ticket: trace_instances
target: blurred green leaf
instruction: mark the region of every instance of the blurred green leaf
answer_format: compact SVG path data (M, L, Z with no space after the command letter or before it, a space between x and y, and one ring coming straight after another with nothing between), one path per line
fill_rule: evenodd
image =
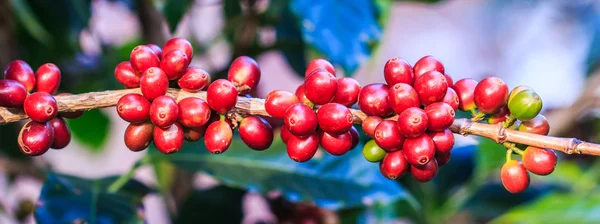
M280 9L278 9L279 15L279 21L275 27L278 43L281 47L281 51L287 62L297 75L303 78L305 73L306 67L308 63L305 51L306 45L302 39L300 25L294 16L289 7L288 1L278 1ZM269 8L276 7L273 6Z
M162 9L163 14L166 20L169 27L169 32L174 33L175 32L179 23L187 11L187 9L191 7L193 1L189 0L166 0L164 5Z
M102 149L107 139L108 135L108 130L110 129L111 123L110 119L99 109L95 109L93 110L87 111L80 117L76 119L67 119L68 125L72 132L73 137L93 151L98 152Z
M490 139L481 137L483 138L479 138L480 143L476 152L476 159L475 178L479 179L479 180L487 178L493 171L500 170L501 166L505 163L506 159L506 148L502 145L497 143Z
M222 185L216 187L204 190L194 190L186 199L178 213L179 215L173 223L175 224L190 223L242 223L243 216L242 209L242 201L245 191L231 188Z
M45 45L51 45L51 36L49 32L41 25L36 16L31 10L28 2L21 0L11 0L12 9L19 21L30 34L37 40Z

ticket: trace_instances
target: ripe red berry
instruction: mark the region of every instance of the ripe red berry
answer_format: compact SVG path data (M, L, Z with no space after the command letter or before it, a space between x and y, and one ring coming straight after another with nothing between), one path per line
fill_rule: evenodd
M159 67L160 61L153 50L149 47L144 45L140 45L135 47L132 51L130 55L130 62L132 67L137 73L142 74L148 69L152 67Z
M305 89L304 84L302 84L296 89L295 94L300 102L303 102L306 103L311 101L306 97L305 93Z
M408 171L409 165L402 150L391 152L387 153L382 160L379 165L380 173L385 177L392 180L400 178L405 175Z
M158 45L152 44L147 44L145 45L152 49L155 54L159 59L160 60L162 60L162 50Z
M54 137L54 131L50 123L46 122L41 123L33 121L28 121L22 128L19 134L18 139L18 143L19 147L23 153L32 156L38 156L44 154L51 147Z
M11 80L0 80L0 106L4 107L15 108L19 108L23 106L24 102L28 95L27 91L23 85L17 81Z
M474 93L474 100L475 104L480 111L486 114L491 114L495 113L505 106L507 102L509 90L505 82L497 77L487 77L479 82L475 88Z
M414 179L422 183L430 181L435 177L438 171L439 167L437 160L434 158L432 158L431 161L426 164L422 166L411 166L410 171L410 172Z
M436 153L446 153L451 151L454 145L454 136L452 132L448 129L444 129L446 130L435 132L430 132L428 133L430 137L434 143L436 151Z
M452 77L448 74L447 73L443 73L444 76L448 85L448 88L453 88L454 85Z
M9 80L14 80L20 82L29 93L34 89L36 81L35 78L34 73L32 69L29 64L24 61L20 60L14 60L8 64L4 72L4 79Z
M36 72L35 77L36 75L36 91L40 92L44 92L48 93L52 95L56 93L60 85L61 81L61 72L59 68L54 64L50 63L46 63L39 67Z
M478 83L476 80L470 78L466 78L464 79L458 80L454 85L454 89L459 99L459 105L458 109L462 111L468 111L472 110L476 108L476 106L474 102L474 91Z
M319 141L324 150L333 155L340 156L346 153L352 149L352 134L348 131L344 133L340 134L330 134L326 132L320 131L319 133L320 139Z
M357 147L360 142L360 135L357 129L353 126L352 126L349 132L351 132L350 133L352 137L352 142L351 149L353 149Z
M439 60L432 56L428 55L423 57L417 61L414 65L414 74L415 78L417 78L422 75L428 72L432 71L436 71L442 74L446 73L445 72L445 69L443 65Z
M246 116L241 122L238 129L240 136L242 140L249 148L260 151L268 149L271 145L274 139L274 136L272 127L267 121L260 117L256 116Z
M34 121L39 122L46 122L50 120L55 117L58 111L57 103L54 97L48 93L42 92L36 92L26 97L23 105L25 113Z
M236 86L241 88L240 95L246 94L255 89L260 80L261 76L261 71L257 62L253 58L246 56L240 56L233 61L230 66L228 72L228 80L232 82Z
M315 104L322 105L331 102L334 98L336 94L338 86L336 78L330 73L324 70L315 71L315 72L306 79L304 83L305 89L305 94L308 99Z
M193 52L193 48L190 42L187 40L183 38L176 37L168 40L164 45L162 49L162 58L164 59L166 54L173 50L179 50L184 52L188 58L188 63L186 66L190 65L189 64L192 60L194 55Z
M285 125L292 134L299 136L307 136L312 134L316 132L317 124L317 116L315 112L311 108L301 102L292 106L287 110L285 115L284 120Z
M509 109L507 105L505 105L497 112L491 115L487 120L489 124L496 124L502 122L504 122L510 114L510 113Z
M142 93L144 97L151 101L157 98L157 97L165 95L168 89L169 85L169 81L166 74L160 68L156 67L151 67L144 72L140 80L140 88Z
M203 127L191 128L183 127L184 131L184 139L190 142L195 142L199 140L204 136L207 126L201 126Z
M324 59L320 58L318 58L313 60L309 63L305 72L305 78L309 76L312 72L318 69L322 69L325 70L335 76L335 69L333 65L328 61Z
M238 93L235 86L229 81L224 79L218 79L209 85L207 92L207 101L210 107L218 113L220 114L224 114L234 108L237 102Z
M387 85L380 83L374 83L366 85L362 88L359 95L358 106L361 111L368 115L378 116L382 117L386 117L393 113L393 112L387 100L389 92L389 88Z
M387 100L391 108L395 113L400 114L405 110L412 107L419 107L420 103L419 96L413 87L407 84L403 83L397 83L389 89Z
M286 146L286 150L288 155L293 161L298 162L305 162L311 159L316 153L318 149L319 143L319 138L317 132L307 136L302 137L294 135L290 135L287 141Z
M397 122L397 126L399 130L399 133L405 137L410 138L414 138L419 136L423 134L427 130L429 121L426 113L421 109L417 107L408 108L398 116Z
M353 124L353 116L350 110L346 107L340 104L336 103L327 103L319 108L317 112L317 116L319 127L324 131L331 134L341 134L349 131Z
M197 92L203 89L209 85L211 78L209 74L204 70L198 67L190 66L186 70L179 80L177 82L180 88L186 91L191 92Z
M408 162L413 165L417 166L421 166L426 164L431 161L434 157L436 152L435 145L432 139L426 133L415 138L409 138L405 139L402 149L403 150Z
M506 190L514 194L519 193L525 191L528 187L530 183L530 178L529 174L526 169L520 161L516 160L510 160L503 165L501 169L501 181Z
M116 67L114 71L114 75L117 81L127 88L136 88L140 86L140 75L134 70L129 61L126 61L119 63Z
M160 68L164 71L167 76L169 80L177 80L183 75L186 70L189 63L189 59L187 55L183 51L177 50L173 50L163 55L164 56L160 62Z
M227 122L223 121L216 121L218 122L211 123L206 130L205 134L204 141L206 147L209 152L215 154L219 154L225 152L230 146L232 141L233 133L231 128Z
M450 161L451 157L451 151L449 151L444 153L438 152L436 152L435 159L437 162L439 167L440 167L446 164Z
M359 83L355 79L348 77L342 77L337 80L338 85L336 94L333 100L334 103L338 103L343 105L347 107L351 107L353 105L357 102L360 91L360 87Z
M130 93L122 96L119 100L116 107L118 115L124 120L131 123L142 123L148 120L150 111L151 103L141 95L136 93Z
M428 129L430 131L442 131L447 128L451 126L454 121L455 117L455 112L452 107L445 103L441 102L437 102L429 105L424 108L424 110L427 115L429 120L429 124Z
M393 86L398 83L404 83L412 86L414 82L414 78L413 69L411 65L405 60L398 57L389 59L384 66L384 77L388 86Z
M538 175L545 176L551 174L554 170L556 166L557 162L557 155L553 150L544 148L540 148L528 146L525 151L522 158L524 167L529 171L533 173Z
M549 124L545 116L538 114L537 116L530 120L521 122L518 129L519 131L524 132L532 133L542 135L548 135L550 128Z
M174 99L168 96L160 96L154 100L151 105L149 115L151 122L156 126L162 128L166 128L170 126L176 122L179 117L179 113L180 113L178 104L176 103Z
M166 128L155 127L153 131L153 140L154 144L159 151L165 154L171 154L175 153L179 151L183 145L184 141L184 135L182 126L178 123L174 123L174 124Z
M73 112L59 112L58 115L64 118L73 119L75 119L82 116L84 112L82 111L75 111ZM67 93L61 93L55 96L71 96L75 94Z
M433 103L442 101L448 89L448 85L442 73L435 71L431 71L423 74L417 77L414 84L414 88L417 92L419 96L420 102L425 105L428 105Z
M283 119L288 108L295 104L299 103L298 98L293 94L289 92L282 90L274 90L267 95L265 101L264 106L267 113L274 118Z
M54 134L53 140L51 146L52 149L62 149L66 147L70 142L71 138L71 134L69 129L66 123L63 118L59 117L56 117L51 120L48 123L52 126Z
M455 111L458 109L460 102L459 98L455 90L451 88L448 88L446 94L443 99L442 102L443 102L451 106Z
M145 149L149 146L152 141L154 132L154 125L148 121L144 123L136 124L129 124L125 131L124 136L124 142L127 148L132 151L135 152L141 151Z
M364 119L361 125L361 126L363 130L366 135L372 138L374 138L375 130L378 124L384 120L380 117L376 116L369 116Z
M292 134L290 133L288 128L284 125L282 127L281 125L280 132L280 137L282 141L283 141L286 145L289 138Z
M378 124L375 130L374 137L375 142L382 148L387 152L390 152L400 150L405 139L400 133L395 121L389 120L384 120Z
M195 128L203 126L208 122L211 116L211 112L210 108L207 103L203 100L199 98L193 97L188 97L178 102L179 112L178 122L185 127L191 128Z

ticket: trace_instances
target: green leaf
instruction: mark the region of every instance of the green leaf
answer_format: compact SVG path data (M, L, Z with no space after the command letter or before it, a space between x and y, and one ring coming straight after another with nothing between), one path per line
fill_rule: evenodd
M476 152L476 160L475 177L479 180L487 178L493 171L499 170L506 160L506 148L502 145L497 143L490 139L481 137L483 138L479 138L480 143Z
M12 8L16 16L20 22L29 33L37 40L45 45L51 44L51 36L49 32L43 27L36 16L32 11L30 7L28 2L21 0L11 0Z
M102 148L106 142L108 135L108 131L111 125L110 120L107 116L98 109L87 111L80 117L76 119L67 119L68 125L72 132L73 137L86 146L94 152L99 152Z
M242 206L243 197L246 192L242 190L230 188L223 185L204 190L195 190L188 196L179 210L177 219L173 222L174 224L185 223L241 223L244 216Z
M189 0L166 0L164 7L162 9L163 14L166 20L169 27L169 32L174 33L175 32L180 21L186 13L187 9L191 7L193 1Z

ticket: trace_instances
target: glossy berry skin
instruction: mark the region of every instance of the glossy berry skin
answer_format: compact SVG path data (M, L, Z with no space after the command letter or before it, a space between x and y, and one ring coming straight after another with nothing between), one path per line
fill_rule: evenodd
M405 60L398 57L389 59L384 66L384 77L386 82L388 86L393 86L398 83L404 83L410 85L414 84L414 78L413 69L411 65Z
M36 92L44 92L48 93L52 95L56 93L60 85L61 81L61 72L59 68L54 64L50 63L46 63L39 67L36 72L35 77L36 75Z
M459 80L454 84L454 88L453 88L458 96L459 100L459 104L458 109L462 111L469 111L475 109L476 107L474 100L474 91L478 83L479 82L475 80L470 78L466 78L464 79Z
M519 126L518 130L522 132L526 132L531 133L542 135L548 135L550 128L549 124L545 116L540 114L537 115L537 116L530 120L522 122Z
M356 129L353 125L349 131L349 132L351 135L352 139L351 150L357 147L360 142L360 135L357 129Z
M153 140L154 144L159 151L165 154L171 154L175 153L179 151L183 145L184 141L184 134L183 129L181 125L176 123L166 128L155 127L153 131Z
M346 107L340 104L334 103L329 103L320 107L317 112L317 116L319 127L324 131L328 133L338 135L349 131L353 124L353 116L350 110Z
M413 87L407 84L403 83L397 83L389 89L389 91L387 99L388 103L393 111L397 114L401 114L405 110L412 107L419 107L420 103L419 96L416 91Z
M58 107L55 98L51 95L47 93L43 92L35 92L28 96L25 100L23 105L25 113L29 116L31 120L38 122L46 122L50 120L55 117L58 111Z
M308 136L301 137L293 135L290 135L287 141L286 148L288 156L294 161L300 163L308 161L315 155L318 149L319 143L319 138L317 133L314 133Z
M319 134L320 139L319 141L324 150L332 155L339 156L343 155L352 149L352 136L349 131L342 134L330 134L326 132L320 131Z
M151 122L156 126L160 128L166 128L170 126L176 122L179 117L179 113L180 113L178 104L176 103L174 99L168 96L160 96L154 100L151 105L149 115Z
M309 76L312 72L318 69L322 69L325 70L335 76L335 69L333 65L328 61L322 58L318 58L313 60L309 63L305 72L305 78Z
M342 77L337 80L338 85L336 94L333 100L334 103L338 103L343 105L347 107L351 107L353 105L357 102L360 91L360 86L357 80L349 77Z
M182 51L178 50L173 50L166 53L160 62L160 68L164 71L167 76L169 80L176 80L180 78L186 70L189 63L189 59L186 54Z
M334 98L337 92L338 85L337 80L332 74L328 72L323 70L319 70L307 77L304 83L305 93L306 97L313 103L318 105L322 105L331 102Z
M62 149L64 148L70 143L71 139L71 133L64 119L60 117L56 117L51 120L48 123L52 126L54 134L53 140L51 146L52 149Z
M148 100L152 101L158 97L165 95L168 89L169 85L169 81L166 74L160 68L156 67L151 67L144 72L140 80L140 88L143 95Z
M304 104L299 103L290 107L286 112L284 119L284 123L286 127L287 127L291 134L298 136L307 136L312 134L316 132L317 124L317 116L315 112L311 108Z
M439 167L440 167L446 164L450 161L451 157L451 151L449 151L444 153L436 152L435 159L437 162Z
M448 74L447 73L443 73L444 76L448 85L448 88L452 88L454 85L452 77Z
M0 106L2 107L15 108L19 108L23 106L24 102L28 95L28 93L24 86L20 82L12 80L0 80Z
M397 122L397 126L400 134L407 138L414 138L424 134L428 127L429 123L427 114L421 109L417 107L412 107L405 110L398 116Z
M209 120L211 116L211 112L210 108L207 103L203 100L199 98L193 97L188 97L178 102L179 113L178 120L177 120L182 126L190 128L197 128L205 125Z
M392 180L400 178L405 175L409 171L409 165L402 150L386 153L379 165L380 173L385 177Z
M274 139L274 136L272 127L267 121L260 117L256 116L246 116L241 122L239 126L239 133L242 140L249 148L260 151L268 149L271 145Z
M171 51L174 50L178 50L183 51L188 58L188 62L187 67L192 60L194 55L193 53L193 49L191 43L187 40L183 38L176 37L168 40L164 45L162 49L162 58L164 59L166 55L167 54Z
M34 89L36 81L35 78L34 73L32 69L29 64L24 61L20 60L14 60L8 64L4 72L4 79L9 80L14 80L20 82L29 93Z
M235 59L231 64L228 71L228 80L232 82L236 86L241 87L240 95L248 94L251 90L255 89L259 82L261 77L261 71L259 66L257 62L253 58L246 56L240 56Z
M426 164L422 166L411 166L410 171L411 174L414 179L422 183L431 181L437 174L439 167L437 160L434 158L432 158L431 161Z
M447 128L451 126L454 121L455 117L455 112L452 107L445 103L441 102L437 102L429 105L424 108L424 110L427 115L429 120L429 124L428 129L430 131L442 131Z
M446 93L446 94L442 100L442 102L443 102L449 105L456 111L458 108L460 104L460 101L458 96L455 90L449 87Z
M207 92L207 102L209 106L219 114L224 114L234 108L237 102L237 97L238 93L235 86L229 81L224 79L218 79L209 85Z
M204 136L207 126L201 126L203 127L193 128L189 128L183 127L184 133L184 137L186 141L192 142L196 142L202 138Z
M490 116L487 120L489 124L495 124L500 123L505 121L510 114L510 112L507 105L505 105L498 111Z
M62 118L74 119L78 118L82 116L84 112L82 111L76 111L74 112L60 112L59 111L58 116L64 117ZM56 95L57 96L70 96L75 94L69 93L61 93Z
M528 90L532 90L532 88L528 86L524 85L519 85L512 89L510 93L509 94L508 101L511 101L512 97L513 99L515 95L523 91Z
M415 138L409 138L405 139L402 149L403 150L408 162L413 165L417 166L421 166L426 164L431 161L434 157L436 152L435 145L432 139L426 133Z
M209 152L215 154L219 154L225 152L230 146L232 141L233 133L231 128L227 122L223 121L216 121L218 122L211 123L208 127L205 132L204 141L206 147Z
M432 56L428 55L423 57L417 61L414 65L413 70L415 78L416 78L428 72L432 71L436 71L442 74L443 74L445 73L445 69L443 65L439 60Z
M21 151L25 154L31 156L38 156L43 154L48 151L52 144L54 137L54 130L50 123L46 122L41 123L33 121L28 121L22 128L19 134L18 139L18 144Z
M295 104L299 103L299 101L295 94L282 90L273 90L266 96L264 106L266 111L270 116L274 118L283 119L288 108Z
M390 152L400 150L405 139L400 133L398 129L395 121L389 120L384 120L378 124L375 130L374 139L377 144L387 152Z
M516 160L510 160L503 165L501 169L501 181L506 190L514 194L524 192L529 186L530 182L530 178L529 174L524 166L520 161Z
M158 45L154 44L146 44L146 46L152 49L155 54L159 59L160 60L162 60L162 50Z
M423 74L417 77L414 84L414 89L418 92L420 102L424 105L428 105L433 103L442 101L448 89L448 85L442 73L435 71L431 71Z
M368 115L383 117L386 117L393 113L387 99L389 94L389 88L386 84L378 83L374 83L366 85L362 88L359 95L358 106L361 111Z
M387 153L385 153L387 152L380 147L379 147L373 139L370 139L363 147L362 154L366 160L373 163L381 161Z
M179 87L184 90L190 92L197 92L203 89L209 85L211 78L209 74L204 70L200 68L193 66L189 66L177 82Z
M125 131L124 138L124 142L127 148L131 151L136 152L141 151L145 149L149 146L153 139L154 131L155 126L149 122L137 124L129 124Z
M116 107L118 115L124 120L131 123L140 123L144 122L148 120L150 111L151 103L141 95L136 93L130 93L122 96L119 100Z
M532 119L536 117L539 113L543 107L543 103L541 97L536 93L532 90L525 90L516 94L508 103L508 107L510 111L512 116L522 121L527 121Z
M140 45L135 47L132 51L130 55L130 62L132 67L137 73L142 74L148 69L152 67L160 67L160 61L153 50L149 47L144 45Z
M428 134L432 140L434 144L436 152L437 153L447 153L451 151L453 147L455 142L453 133L448 129L445 129L445 130L437 132L429 132Z
M134 70L129 61L125 61L120 63L116 66L114 71L114 75L117 81L127 88L136 88L140 86L140 75Z
M376 116L369 116L362 122L361 126L365 134L370 137L373 138L375 133L375 130L378 124L384 120L380 117Z
M545 176L551 174L554 170L556 166L557 162L557 155L553 150L544 148L540 148L528 146L525 151L522 158L524 167L529 171L533 173L538 175Z
M283 141L286 145L289 138L292 134L290 133L288 128L284 125L282 127L281 125L280 132L280 137L282 141Z
M497 77L487 77L479 82L474 90L474 100L475 104L480 111L486 114L492 114L497 112L506 104L508 97L509 89L504 81Z

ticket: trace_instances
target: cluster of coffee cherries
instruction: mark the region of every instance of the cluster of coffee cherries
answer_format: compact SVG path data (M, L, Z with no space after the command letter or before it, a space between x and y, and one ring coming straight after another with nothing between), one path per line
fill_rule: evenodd
M56 94L61 81L61 71L55 64L47 63L42 65L34 72L30 65L26 62L21 60L16 60L9 63L4 72L4 79L0 81L0 107L20 109L31 119L22 128L18 136L18 144L21 151L25 154L32 156L38 156L43 154L50 149L62 149L68 145L71 139L71 133L64 119L67 118L73 119L81 116L83 112L68 112L58 113L58 107L57 102L54 96ZM61 93L60 95L73 95L69 93Z

